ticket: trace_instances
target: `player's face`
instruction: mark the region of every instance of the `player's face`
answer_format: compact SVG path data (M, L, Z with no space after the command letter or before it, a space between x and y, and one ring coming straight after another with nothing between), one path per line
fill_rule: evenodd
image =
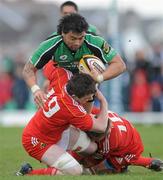
M66 15L68 15L72 13L77 13L76 9L72 6L64 6L61 11L61 15L62 17Z
M67 34L63 33L62 34L63 40L68 47L73 51L77 51L81 46L83 43L86 32L84 30L83 32L78 34L79 33L74 33L70 31L71 32L65 33Z
M90 94L88 95L87 95L81 98L78 98L78 101L81 102L79 103L83 105L88 102L93 100L94 99L94 95L96 94Z

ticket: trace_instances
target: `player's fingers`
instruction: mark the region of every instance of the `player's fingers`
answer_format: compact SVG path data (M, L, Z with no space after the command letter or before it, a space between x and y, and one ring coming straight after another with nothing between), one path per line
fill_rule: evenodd
M36 104L37 108L42 108L43 107L43 103L41 99L39 97L35 97L34 100Z
M38 94L35 94L34 100L38 108L43 108L43 106L46 100L44 94L40 93L36 93Z
M47 94L44 93L43 96L44 102L48 99Z
M94 69L96 68L92 68L91 70L91 74L94 76L97 76L98 74L98 72Z

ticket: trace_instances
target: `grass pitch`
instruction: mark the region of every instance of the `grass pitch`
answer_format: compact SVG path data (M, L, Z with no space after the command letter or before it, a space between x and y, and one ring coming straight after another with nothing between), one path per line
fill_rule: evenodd
M131 167L129 168L130 172L125 174L118 175L114 175L90 176L52 176L34 176L30 177L26 176L20 177L16 177L14 174L19 168L22 163L25 162L30 162L34 168L39 168L46 167L35 160L29 157L24 150L21 144L21 138L22 128L15 128L17 127L8 128L0 127L0 179L7 180L24 179L24 180L28 179L32 180L36 179L39 180L51 179L64 180L62 179L71 180L69 179L74 180L78 179L85 180L89 179L90 180L95 178L96 180L100 179L100 180L104 179L119 180L161 180L163 179L163 172L154 172L141 167ZM148 126L140 125L136 125L137 128L140 133L143 140L145 149L144 153L147 157L151 152L153 156L158 158L163 159L163 125L156 125Z

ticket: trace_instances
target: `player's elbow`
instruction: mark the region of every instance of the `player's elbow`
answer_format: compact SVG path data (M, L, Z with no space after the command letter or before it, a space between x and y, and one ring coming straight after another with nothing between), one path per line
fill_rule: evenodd
M100 133L104 133L105 132L107 127L107 123L101 123L101 121L100 120L96 120L99 122L94 122L92 129L92 131L95 131Z
M117 70L118 74L120 74L126 71L127 69L125 62L123 60L120 56L121 55L116 55L111 62L113 64L114 64Z
M117 69L118 69L120 74L126 71L127 69L125 62L124 62L120 56L119 56L115 59L115 63L117 64Z
M122 73L126 71L127 69L127 67L124 61L121 61L120 69Z

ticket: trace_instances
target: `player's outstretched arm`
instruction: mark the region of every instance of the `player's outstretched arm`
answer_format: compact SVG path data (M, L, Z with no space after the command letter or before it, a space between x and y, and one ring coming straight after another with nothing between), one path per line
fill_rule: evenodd
M46 98L45 94L43 92L37 84L36 77L36 73L37 69L35 68L33 64L32 64L28 61L25 65L23 71L23 76L27 84L31 90L33 94L34 98L34 100L37 106L39 107L43 107L44 102Z

